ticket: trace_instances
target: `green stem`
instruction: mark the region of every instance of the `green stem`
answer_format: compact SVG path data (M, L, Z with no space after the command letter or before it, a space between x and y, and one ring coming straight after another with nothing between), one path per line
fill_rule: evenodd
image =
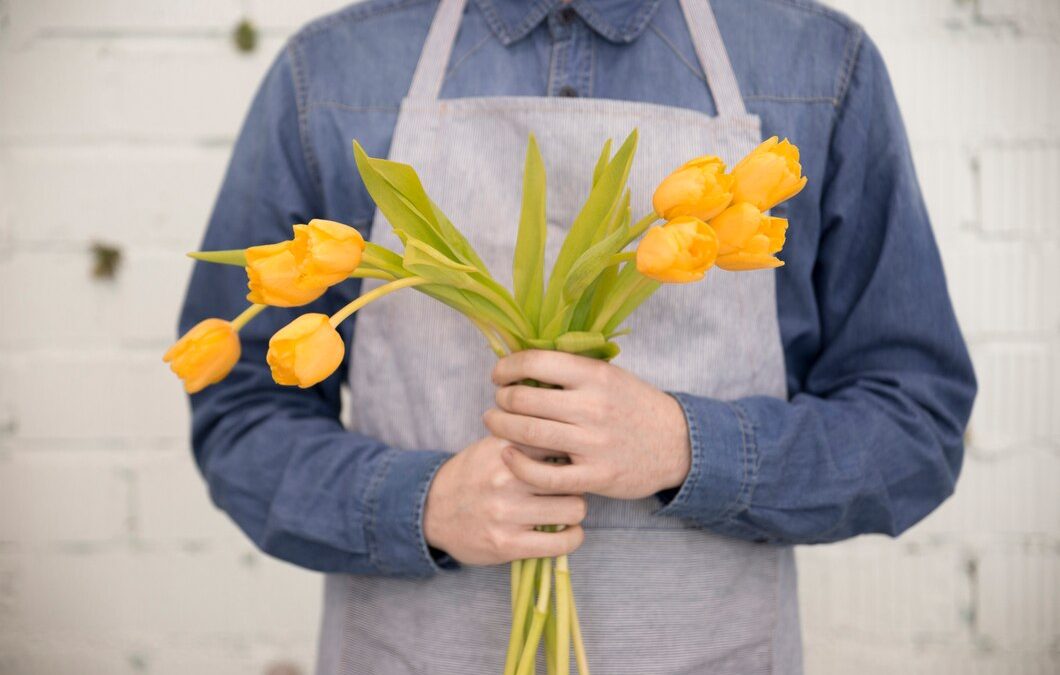
M574 596L572 587L568 582L567 587L567 592L570 602L571 624L571 631L576 663L579 675L590 675L590 671L579 620Z
M407 277L380 286L360 296L345 306L331 317L330 324L336 328L341 322L366 305L384 296L401 289L429 283L427 279L420 277Z
M556 648L557 642L557 612L558 596L556 596L550 607L546 621L544 631L546 666L547 675L557 675L558 662L561 657ZM554 585L558 590L558 583Z
M556 640L555 644L557 668L556 675L569 675L571 628L571 603L569 561L567 555L562 555L556 558L555 574L556 578Z
M267 306L263 304L252 304L234 319L230 323L235 331L238 332L243 327L252 319L262 312Z
M628 236L622 248L631 243L641 236L650 226L661 218L656 212L652 211L632 226Z
M518 592L521 578L522 560L515 560L510 563L510 569L511 575L510 579L511 593L511 604L513 620L514 620L515 612L518 602Z
M347 278L371 278L391 281L395 279L394 275L386 271L361 267L359 267L352 272Z
M514 609L507 655L504 670L504 675L515 675L518 662L523 647L524 629L527 617L527 609L530 605L534 578L539 563L538 559L522 560L521 569L521 577L518 584L518 593Z
M542 572L539 585L537 598L529 633L520 658L516 675L531 675L548 611L551 591L552 563L552 558L541 559Z

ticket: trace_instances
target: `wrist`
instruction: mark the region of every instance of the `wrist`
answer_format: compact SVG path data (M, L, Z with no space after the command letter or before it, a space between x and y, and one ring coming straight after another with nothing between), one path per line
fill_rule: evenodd
M667 421L666 427L669 431L663 446L664 461L661 463L662 471L657 492L679 488L686 480L691 468L692 453L688 422L686 416L684 408L673 395L666 393L668 413L665 417Z

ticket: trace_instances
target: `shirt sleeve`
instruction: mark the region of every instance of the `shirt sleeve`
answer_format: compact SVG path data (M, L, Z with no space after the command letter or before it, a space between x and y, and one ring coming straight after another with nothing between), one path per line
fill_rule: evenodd
M193 452L214 500L263 551L298 565L319 571L423 577L440 569L422 534L422 513L430 480L449 454L437 451L402 451L345 429L340 422L340 385L346 371L345 363L325 382L306 390L276 386L265 360L270 336L302 312L332 313L358 293L358 282L349 281L332 288L324 297L309 306L291 309L269 308L241 330L242 356L227 379L191 397ZM202 245L203 250L239 248L291 238L291 225L326 216L312 169L313 159L302 139L298 96L288 51L280 54L258 91L237 142ZM247 306L245 274L241 268L200 263L195 266L180 319L181 333L205 317L233 318ZM341 325L347 346L351 340L352 320Z
M822 231L813 278L821 332L821 347L789 401L757 396L726 402L674 392L686 413L692 448L691 470L681 488L660 493L663 513L690 519L713 531L752 541L790 544L828 542L872 532L897 535L924 517L952 493L963 457L963 434L977 387L971 363L951 306L938 251L917 182L903 125L884 65L876 47L865 38L835 122L821 204Z

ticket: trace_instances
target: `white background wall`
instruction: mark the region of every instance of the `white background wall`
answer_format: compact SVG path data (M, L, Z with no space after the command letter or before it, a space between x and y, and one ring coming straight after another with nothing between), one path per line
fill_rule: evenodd
M0 0L0 675L166 673L287 673L310 670L319 599L318 577L263 557L210 504L189 457L185 398L161 362L190 266L180 254L197 244L236 132L256 84L286 35L306 20L340 5L339 0L94 0ZM1046 674L1060 671L1060 224L1060 0L833 0L860 21L882 46L903 106L959 314L973 349L981 384L964 475L952 501L898 541L876 538L800 551L808 673ZM116 245L124 255L115 280L92 279L92 242ZM231 30L245 16L262 32L258 50L246 55L233 49Z

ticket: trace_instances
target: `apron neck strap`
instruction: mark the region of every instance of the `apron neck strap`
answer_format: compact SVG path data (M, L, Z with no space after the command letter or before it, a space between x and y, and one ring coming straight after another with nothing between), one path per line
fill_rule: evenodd
M708 0L679 0L696 54L704 73L719 116L737 116L746 114L746 108L712 8ZM452 49L460 26L467 0L441 0L427 35L407 97L421 102L436 100L439 96Z
M678 0L684 14L692 42L705 76L719 116L739 116L747 114L736 76L723 41L711 4L708 0Z
M441 0L429 30L418 63L414 72L408 95L409 99L422 102L436 100L439 96L452 49L457 35L467 0Z

